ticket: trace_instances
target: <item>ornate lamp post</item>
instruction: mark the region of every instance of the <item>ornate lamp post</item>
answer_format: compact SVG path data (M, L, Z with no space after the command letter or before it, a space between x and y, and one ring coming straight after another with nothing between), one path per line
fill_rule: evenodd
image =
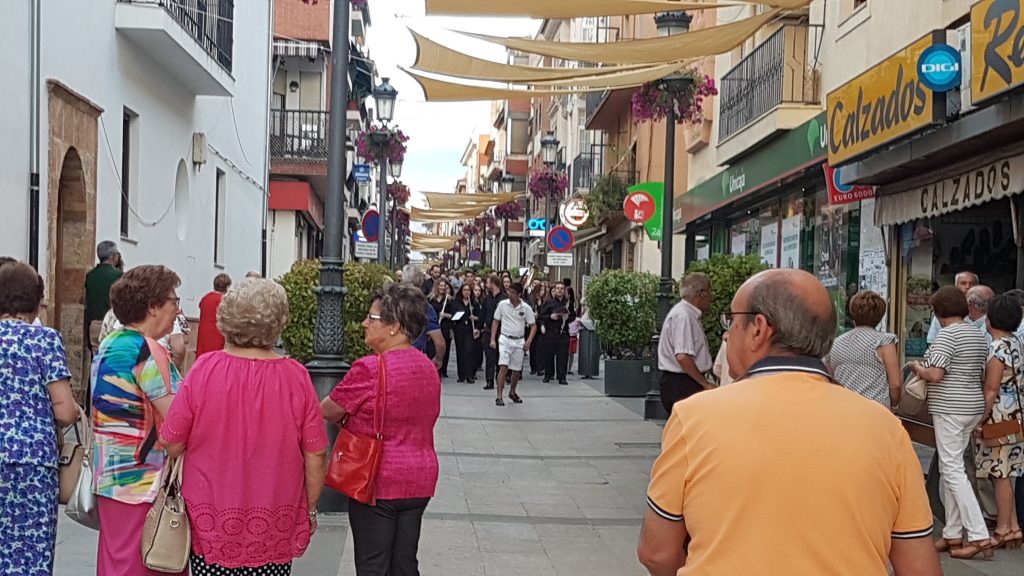
M557 160L557 154L560 142L555 136L554 131L548 131L546 135L541 139L542 161L549 170L553 170ZM548 251L547 242L551 226L550 223L550 205L551 201L549 192L545 197L544 224L545 222L544 235L544 252L546 256Z
M675 285L672 268L673 260L673 235L675 149L677 112L674 106L670 106L665 119L666 125L666 133L664 187L662 211L661 272L657 308L657 326L653 341L653 350L657 350L661 329L671 308ZM692 17L685 12L669 12L660 14L654 17L660 36L670 36L675 34L688 32ZM645 419L662 419L667 418L660 396L660 374L655 359L651 388L645 399ZM691 89L694 81L690 76L678 74L661 79L658 88L671 94L681 94Z
M503 269L507 270L509 266L508 239L508 219L504 219L503 228ZM506 173L502 178L502 185L503 191L507 194L513 192L515 177Z
M313 344L314 358L306 365L319 397L324 399L350 369L342 357L344 342L344 299L345 295L343 250L345 243L345 224L344 220L345 184L347 177L345 118L349 96L348 83L350 2L338 2L335 7L333 21L333 37L338 40L331 56L333 69L329 118L327 187L325 213L325 225L319 286L316 290L318 303ZM325 490L319 502L319 510L327 512L345 511L348 499L330 490ZM328 436L332 444L337 433L335 426L327 426Z
M397 251L397 245L399 234L397 217L398 207L397 198L390 200L390 207L391 213L389 217L392 225L391 234L391 240L392 250L390 256L390 265L393 270L398 260ZM401 177L403 166L403 161L388 158L389 171L393 179L397 181ZM385 183L385 189L387 188Z
M386 252L387 222L387 172L389 161L387 155L388 135L385 130L371 132L370 136L372 143L380 153L379 158L379 179L378 183L379 195L379 204L378 260L382 265L388 262ZM374 88L373 93L376 104L377 117L385 128L393 118L395 103L398 92L389 82L389 78L383 76L381 84ZM399 174L401 169L399 163Z

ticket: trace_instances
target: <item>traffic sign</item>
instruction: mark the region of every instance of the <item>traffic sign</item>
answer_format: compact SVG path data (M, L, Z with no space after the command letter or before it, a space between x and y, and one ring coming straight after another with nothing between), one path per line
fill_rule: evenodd
M379 213L377 210L367 210L362 217L361 227L363 234L367 241L371 242L375 242L378 240L380 224Z
M645 223L654 216L657 206L653 197L647 191L636 191L631 193L625 198L623 206L624 214L628 220L637 223Z
M574 254L570 252L568 253L548 253L546 261L547 266L552 267L572 267L574 264Z
M548 244L551 249L556 252L561 253L567 252L572 249L574 242L574 236L571 230L563 226L557 226L552 229L548 236Z
M481 251L476 249L469 251L468 258L471 260L480 261L481 259Z
M359 241L355 243L355 258L364 258L374 260L378 259L378 244L375 242L367 242Z
M358 183L369 183L371 180L371 168L369 164L354 164L352 171L353 179Z
M560 204L559 212L562 223L569 229L575 231L589 220L589 211L583 198L576 197L566 200Z

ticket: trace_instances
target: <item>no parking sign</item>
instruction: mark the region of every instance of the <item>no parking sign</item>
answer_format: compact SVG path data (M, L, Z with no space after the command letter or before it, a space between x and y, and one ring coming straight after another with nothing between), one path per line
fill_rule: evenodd
M551 250L560 253L568 252L572 249L574 242L574 235L566 226L558 226L553 228L548 236L548 244Z

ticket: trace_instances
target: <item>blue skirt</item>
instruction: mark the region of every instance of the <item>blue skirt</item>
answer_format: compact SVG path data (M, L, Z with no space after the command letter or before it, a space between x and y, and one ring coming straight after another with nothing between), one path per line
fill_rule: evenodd
M55 468L35 465L0 463L0 574L7 576L50 576L53 571L58 502L58 474Z

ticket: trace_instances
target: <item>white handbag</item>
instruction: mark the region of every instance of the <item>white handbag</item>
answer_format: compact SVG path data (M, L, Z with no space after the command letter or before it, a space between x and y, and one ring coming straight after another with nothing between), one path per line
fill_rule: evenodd
M188 568L191 545L191 532L185 502L181 492L183 457L169 459L165 466L165 474L156 498L147 514L143 527L141 542L141 552L144 565L151 570L166 573L182 573Z
M93 478L93 473L90 462L92 455L93 435L91 426L84 412L80 410L80 419L78 424L82 429L83 454L77 480L68 500L65 512L68 517L80 524L98 531L100 526L97 504L97 498L92 488Z

